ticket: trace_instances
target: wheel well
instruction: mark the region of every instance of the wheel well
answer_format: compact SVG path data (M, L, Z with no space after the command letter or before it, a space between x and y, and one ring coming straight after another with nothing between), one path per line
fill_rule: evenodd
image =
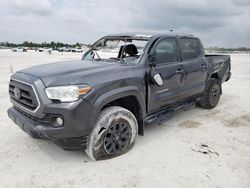
M102 109L112 106L119 106L124 108L128 110L133 113L133 114L136 118L138 123L138 133L139 135L143 135L144 133L144 129L143 118L141 108L139 103L136 97L134 96L127 96L115 100L108 103L100 110L104 110Z

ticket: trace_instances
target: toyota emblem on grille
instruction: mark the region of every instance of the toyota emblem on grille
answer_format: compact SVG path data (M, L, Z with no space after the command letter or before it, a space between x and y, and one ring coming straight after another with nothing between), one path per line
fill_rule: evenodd
M21 92L19 88L15 87L14 90L14 94L15 98L19 100L21 97Z

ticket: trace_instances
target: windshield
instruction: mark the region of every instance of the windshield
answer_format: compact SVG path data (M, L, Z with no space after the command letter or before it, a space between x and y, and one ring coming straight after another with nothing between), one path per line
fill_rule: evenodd
M129 63L136 64L138 63L140 58L143 53L144 48L146 45L148 41L144 39L127 38L123 37L125 38L104 38L96 42L89 51L88 51L83 55L83 59L86 60L94 60L98 61L103 60L114 61L118 61L122 63Z

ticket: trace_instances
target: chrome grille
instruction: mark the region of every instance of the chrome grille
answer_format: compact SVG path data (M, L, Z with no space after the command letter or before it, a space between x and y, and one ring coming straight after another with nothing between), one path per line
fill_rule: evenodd
M37 97L33 88L30 84L27 84L23 82L15 80L11 80L9 84L9 94L12 102L14 102L14 105L17 104L17 107L25 107L23 108L30 110L28 111L32 111L36 110L39 104Z

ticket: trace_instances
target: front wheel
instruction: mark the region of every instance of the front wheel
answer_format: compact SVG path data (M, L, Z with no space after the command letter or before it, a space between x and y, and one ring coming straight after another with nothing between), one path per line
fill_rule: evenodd
M86 152L89 157L94 160L101 160L116 157L125 153L130 150L133 146L135 142L138 130L138 125L137 121L135 117L131 112L126 109L116 106L108 107L101 111L101 112L92 131L90 135L88 144Z
M221 84L219 80L217 79L211 78L208 82L208 84L204 92L204 95L202 99L199 103L200 106L207 109L211 109L217 106L218 102L219 102L220 96L222 92L221 88Z

